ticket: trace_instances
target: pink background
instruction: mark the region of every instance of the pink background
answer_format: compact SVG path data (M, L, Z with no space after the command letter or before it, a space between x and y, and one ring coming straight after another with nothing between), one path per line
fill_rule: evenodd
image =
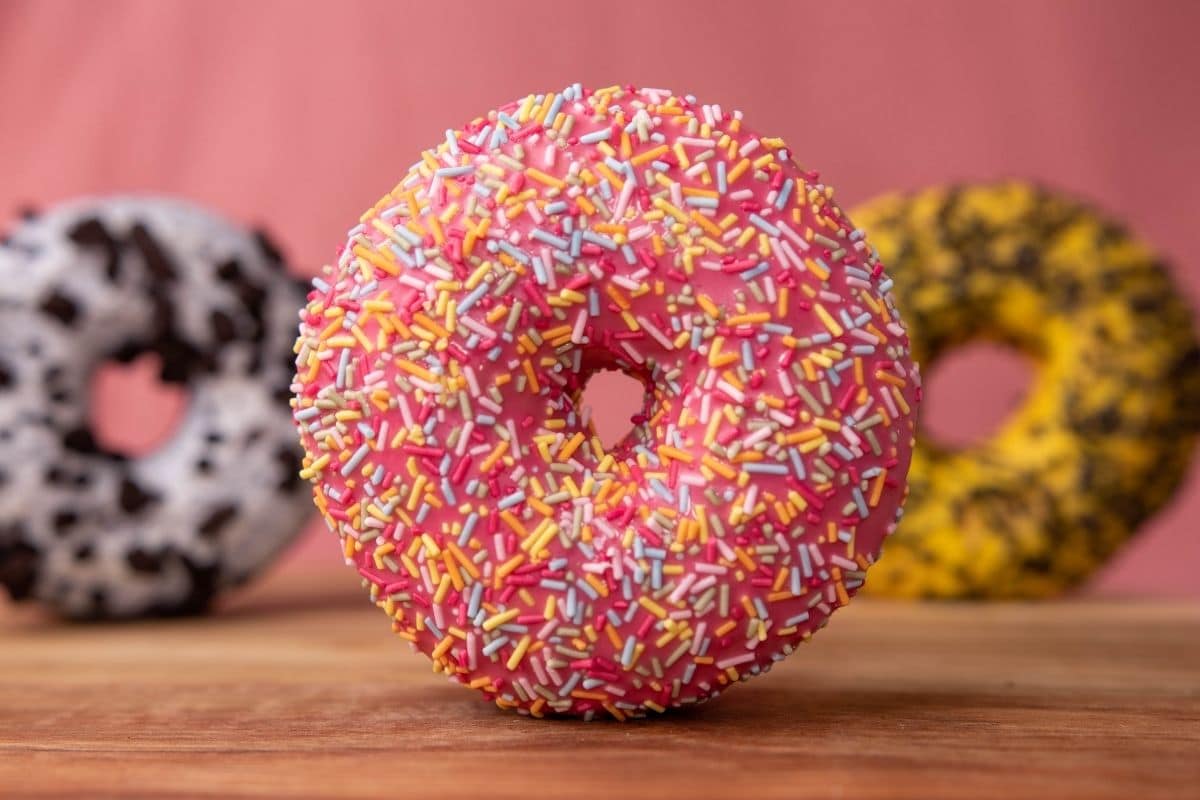
M1183 2L1002 3L786 2L459 2L388 3L21 2L0 0L0 211L26 203L43 205L78 194L141 190L182 194L242 220L267 223L305 275L331 256L343 233L442 132L505 100L578 81L591 85L630 82L673 88L744 110L754 128L788 138L803 163L819 167L848 206L883 191L951 180L1022 176L1038 178L1096 200L1168 254L1194 306L1200 296L1200 152L1199 53L1200 5ZM1200 470L1195 469L1181 496L1087 588L1089 592L1199 596ZM966 359L934 378L931 395L938 428L951 438L970 437L1020 393L1008 385L1022 373L1011 359L993 376L987 355ZM314 527L291 561L338 561L337 547ZM118 434L137 439L135 419L120 414L107 390L98 412ZM970 386L983 381L998 391L981 395Z

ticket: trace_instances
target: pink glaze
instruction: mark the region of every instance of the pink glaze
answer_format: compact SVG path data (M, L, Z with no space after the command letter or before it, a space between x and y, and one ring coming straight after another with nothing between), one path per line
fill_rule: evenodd
M741 116L661 91L612 88L593 93L574 87L509 104L446 136L353 228L336 264L317 281L300 326L295 409L317 504L396 630L446 674L521 712L627 716L702 701L780 660L853 596L899 516L921 383L881 264L815 174L796 167L782 141L758 136L741 126ZM623 442L606 454L577 400L588 377L601 368L625 370L647 384L646 407Z

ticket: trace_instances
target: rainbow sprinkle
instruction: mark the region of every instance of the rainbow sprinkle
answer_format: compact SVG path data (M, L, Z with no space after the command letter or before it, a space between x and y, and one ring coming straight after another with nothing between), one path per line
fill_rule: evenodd
M832 201L833 190L793 163L784 141L748 132L740 114L661 90L611 86L592 93L575 84L561 92L527 96L447 133L351 230L336 264L314 281L297 344L294 414L307 454L301 474L313 483L316 504L398 634L430 657L438 671L521 713L629 717L703 701L785 657L853 596L900 514L921 383L878 256ZM600 369L620 369L646 384L646 403L627 439L606 452L578 403L586 380Z

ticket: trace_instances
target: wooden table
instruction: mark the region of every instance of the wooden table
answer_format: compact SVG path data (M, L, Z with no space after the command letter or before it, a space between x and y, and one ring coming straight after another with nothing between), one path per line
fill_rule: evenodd
M1077 602L1039 605L917 605L861 600L836 615L830 627L769 675L738 687L705 707L640 723L535 721L503 713L431 673L427 662L389 634L386 618L361 600L353 574L273 576L207 619L96 626L57 624L31 611L0 608L0 797L333 797L694 798L972 798L1093 797L1190 799L1200 797L1200 605Z

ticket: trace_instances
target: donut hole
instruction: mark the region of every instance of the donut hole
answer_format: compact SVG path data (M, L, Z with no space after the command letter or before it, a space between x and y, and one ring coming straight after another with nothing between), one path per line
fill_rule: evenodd
M925 379L925 395L921 418L923 432L935 445L952 450L963 449L978 444L998 432L1025 400L1032 382L1033 365L1029 357L1015 348L1004 344L987 341L976 341L954 348L938 358Z
M597 371L586 381L581 397L580 405L585 414L590 414L591 423L605 450L612 450L624 441L632 432L637 423L633 419L643 412L647 403L647 390L645 384L636 377L618 370L603 369Z
M187 406L187 391L180 386L165 383L160 379L161 359L157 354L146 353L127 363L112 361L105 362L93 373L90 390L90 423L95 440L103 449L133 457L141 456L154 451L164 444L182 421Z

